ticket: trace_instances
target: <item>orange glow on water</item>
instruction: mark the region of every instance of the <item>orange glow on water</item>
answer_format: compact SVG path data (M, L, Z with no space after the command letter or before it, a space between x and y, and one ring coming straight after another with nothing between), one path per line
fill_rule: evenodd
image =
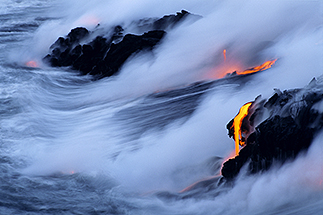
M69 170L65 171L61 171L60 173L66 175L72 175L76 173L76 171L74 170Z
M247 103L240 108L239 112L235 118L232 126L234 127L234 131L235 149L235 154L238 155L239 153L239 145L244 146L245 144L246 143L242 140L242 136L241 127L243 119L247 116L249 112L249 108L252 104L252 102L248 102L250 103Z
M230 74L236 71L241 71L242 66L238 63L234 63L227 58L226 57L226 61L220 65L213 69L207 74L207 78L210 79L217 79L226 77L226 75Z
M36 68L39 67L36 61L31 60L31 61L26 62L25 65L28 67Z
M207 177L197 181L197 182L194 183L185 188L180 191L179 192L179 193L183 193L191 190L198 186L198 184L205 182L210 181L214 179L218 179L221 175L221 173L218 174L213 176L211 176ZM222 168L224 163L230 159L234 158L235 156L235 151L233 150L229 155L224 158L222 163L221 166L221 170Z

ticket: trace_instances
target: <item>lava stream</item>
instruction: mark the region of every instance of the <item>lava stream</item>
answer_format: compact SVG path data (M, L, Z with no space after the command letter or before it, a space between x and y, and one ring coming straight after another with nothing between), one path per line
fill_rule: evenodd
M239 145L244 146L245 144L245 142L242 135L241 128L242 123L243 119L247 116L249 112L249 108L252 104L252 102L248 102L250 103L247 103L240 108L239 112L235 118L232 126L234 127L234 131L235 149L236 155L240 154L239 153Z
M277 59L273 59L275 60L271 60L267 61L261 65L259 66L257 66L253 68L245 70L241 72L238 72L238 75L249 74L254 73L259 71L263 71L268 69L272 67L271 66L275 63Z

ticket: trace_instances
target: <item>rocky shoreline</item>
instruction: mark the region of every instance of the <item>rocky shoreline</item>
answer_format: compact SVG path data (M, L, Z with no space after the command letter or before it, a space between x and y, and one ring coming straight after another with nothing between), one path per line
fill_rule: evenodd
M270 112L268 117L253 129L255 130L246 139L246 145L240 150L239 155L225 162L221 170L222 175L225 179L230 180L234 179L239 173L242 167L246 166L248 175L262 172L267 170L275 163L276 166L295 159L300 153L306 153L317 133L322 130L323 122L323 114L318 107L323 101L323 89L314 78L309 85L302 89L295 89L283 91L276 90L276 93L266 101L255 102L259 104L256 111L250 116L245 119L242 126L254 126L252 121L264 111ZM229 132L229 136L233 136L231 127L232 121L227 126Z
M83 27L78 27L71 30L67 36L58 38L56 42L50 47L50 53L43 58L43 61L53 67L69 67L80 72L80 75L91 75L94 80L112 76L117 74L122 66L130 56L146 51L147 52L151 52L161 41L165 36L167 31L175 27L181 23L186 19L190 17L196 20L200 18L199 16L191 14L183 9L182 11L172 15L167 15L159 19L144 19L134 23L135 27L138 31L144 33L136 34L131 33L125 34L122 26L118 25L111 29L108 33L97 36L89 42L87 42L92 36L97 34L96 30L90 31Z
M323 88L318 80L314 79L304 89L294 89L282 91L276 89L274 95L267 100L256 99L253 103L249 114L243 121L241 128L245 133L244 138L245 145L236 157L230 159L224 163L221 172L223 180L231 181L237 177L243 167L246 167L248 174L256 174L270 169L274 164L281 165L286 162L294 160L300 153L306 153L317 133L323 128L323 113L316 106L323 102ZM80 75L89 75L95 80L117 75L123 65L129 57L141 52L151 52L162 40L170 29L181 23L188 17L199 19L198 15L193 15L183 10L174 15L168 15L158 19L143 19L135 23L136 27L143 34L125 34L122 26L115 26L108 35L100 35L91 40L91 36L96 35L95 31L90 31L86 28L80 27L73 29L67 36L58 38L56 42L50 47L50 53L42 59L52 67L69 67L80 72ZM180 94L189 90L208 89L214 83L198 83L182 89L171 90L166 93L158 93L150 96L155 98ZM227 80L236 81L242 80L246 77L252 76L252 74L244 75L235 74L214 82L220 83ZM227 125L229 136L234 138L233 119ZM264 111L270 114L268 118L262 119Z

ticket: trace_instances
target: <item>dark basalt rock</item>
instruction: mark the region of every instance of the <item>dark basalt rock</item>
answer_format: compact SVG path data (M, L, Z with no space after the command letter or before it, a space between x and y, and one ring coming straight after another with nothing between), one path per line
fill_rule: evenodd
M137 35L128 34L124 37L122 41L116 44L112 43L109 50L103 60L99 60L92 68L91 70L86 70L79 67L83 74L89 74L95 76L99 78L112 76L117 73L119 69L129 57L133 54L143 50L147 50L148 51L153 49L158 42L162 39L166 32L159 30L153 30L155 31L150 31L139 36ZM73 67L77 69L77 64L73 64ZM93 50L93 55L95 55L95 50Z
M123 35L123 28L119 26L114 27L110 36L106 35L98 36L89 43L86 42L94 32L89 32L87 29L80 27L73 29L65 38L61 37L50 47L51 51L52 52L42 59L53 67L65 67L70 66L72 69L80 71L80 75L92 75L96 79L107 77L117 74L120 69L127 59L132 55L142 51L151 51L161 40L165 35L166 31L165 30L173 27L179 23L191 14L183 10L175 15L164 16L163 18L151 21L151 20L142 21L138 22L138 28L147 33L144 33L139 35L129 34Z
M221 171L224 178L231 180L238 175L242 167L246 166L249 174L257 173L268 170L273 164L283 164L284 162L293 160L301 153L306 152L318 131L322 129L323 123L323 114L313 108L313 105L323 100L323 90L315 88L312 83L311 89L302 89L290 90L282 92L277 92L262 106L270 111L270 116L256 127L254 132L247 138L245 147L241 149L239 155L225 162ZM232 130L228 132L232 136ZM228 128L230 128L229 123Z
M182 12L178 12L174 15L166 15L163 17L159 19L154 19L150 18L146 19L142 19L137 22L135 22L135 24L141 31L154 30L167 30L174 27L179 24L188 17L192 17L194 21L202 17L201 16L195 15L192 14L187 11L183 10L180 11Z
M56 67L61 66L68 66L80 55L81 51L79 48L71 50L81 41L81 40L85 38L89 35L89 31L85 28L79 27L78 28L72 29L70 33L65 37L67 38L59 37L57 40L50 48L52 51L52 55L47 55L44 59L48 61L51 65Z

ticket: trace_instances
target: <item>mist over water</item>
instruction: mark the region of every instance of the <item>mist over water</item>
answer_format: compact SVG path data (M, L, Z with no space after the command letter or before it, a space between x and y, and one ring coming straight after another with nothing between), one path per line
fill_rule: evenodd
M89 183L91 188L105 193L99 198L123 199L127 203L123 212L127 214L153 213L168 214L272 214L314 214L322 210L323 196L323 153L322 134L317 137L308 152L292 162L263 174L247 177L242 173L233 188L213 198L162 201L154 196L144 194L159 191L177 192L197 181L217 173L207 163L216 157L227 158L234 149L234 143L227 135L226 125L237 113L240 107L260 95L264 98L271 97L274 87L282 90L305 87L314 76L319 79L322 74L323 51L322 6L321 1L202 1L130 1L126 0L112 1L58 0L54 2L41 1L33 2L5 1L0 10L1 14L14 14L25 10L26 21L17 19L1 23L1 30L16 23L35 23L25 32L15 34L2 30L0 38L5 45L1 45L1 114L1 156L14 160L10 170L44 186L60 180L61 184L72 183L72 190L80 181ZM183 9L203 17L197 20L188 20L171 30L152 53L139 53L126 62L117 76L92 82L89 77L81 77L67 68L53 69L41 63L41 59L46 55L51 44L60 36L67 35L72 28L82 26L94 31L98 23L105 30L119 24L125 27L127 33L136 32L133 21L148 17L161 17L166 14L172 14ZM228 72L241 71L276 58L278 59L273 67L256 75L240 88L233 84L222 85L212 88L196 99L190 95L184 95L190 102L176 98L150 99L150 94L186 86L198 81L222 78ZM28 60L34 60L41 66L35 69L23 67ZM167 117L174 112L174 119L167 121ZM131 211L127 205L135 205L136 210ZM9 42L5 38L9 36L16 40ZM226 61L223 56L224 48L227 52ZM178 113L173 109L180 109L184 112Z

